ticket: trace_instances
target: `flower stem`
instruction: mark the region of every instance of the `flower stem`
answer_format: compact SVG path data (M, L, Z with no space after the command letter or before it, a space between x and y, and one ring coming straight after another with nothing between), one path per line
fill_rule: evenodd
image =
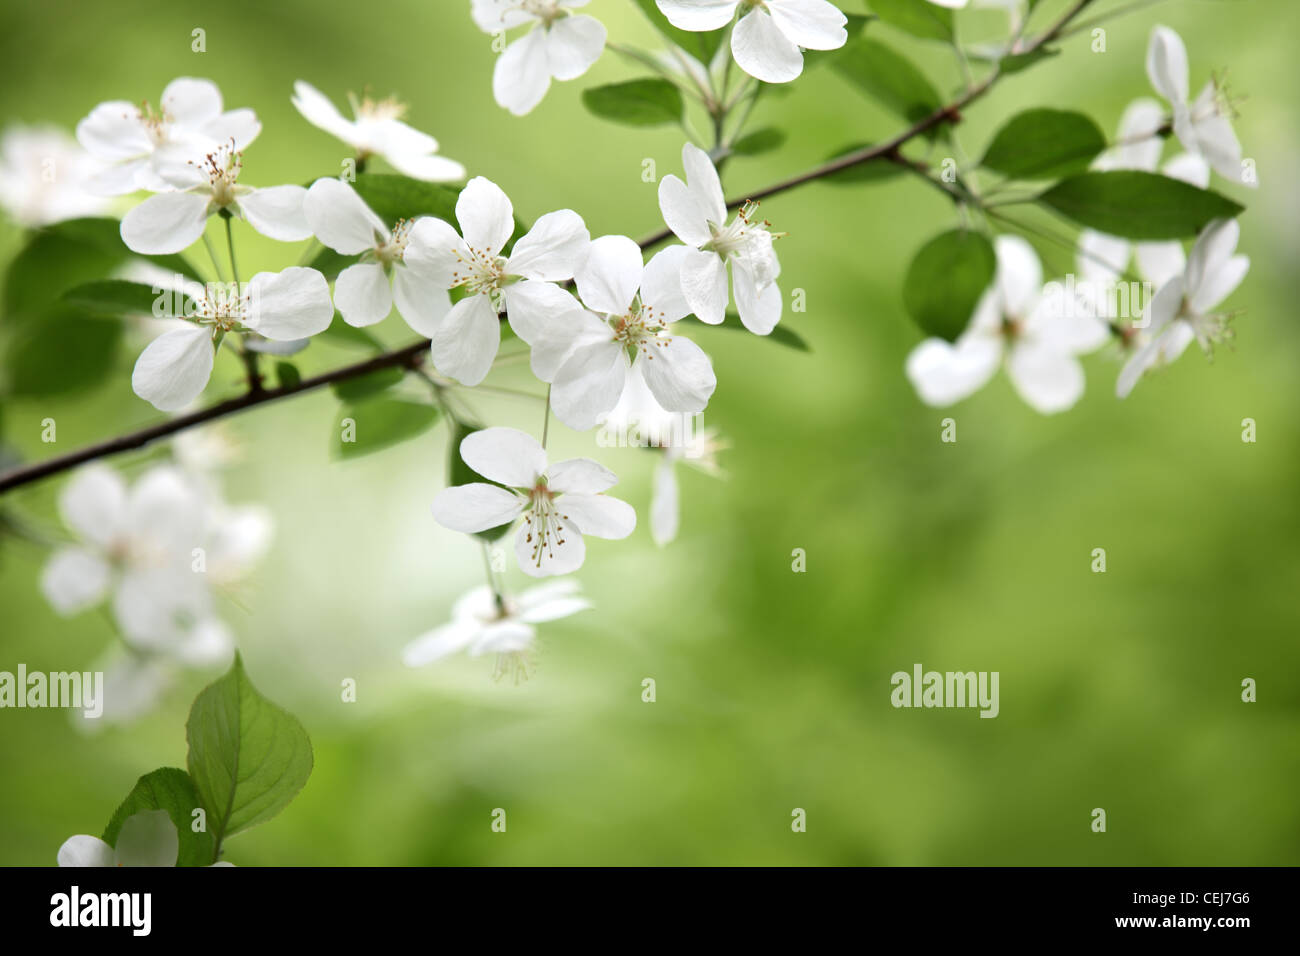
M548 385L545 402L544 421L541 443L544 450L547 445L551 407L551 385Z
M209 234L205 231L203 235L203 240L217 277L218 281L225 282L224 272L217 257L215 248Z

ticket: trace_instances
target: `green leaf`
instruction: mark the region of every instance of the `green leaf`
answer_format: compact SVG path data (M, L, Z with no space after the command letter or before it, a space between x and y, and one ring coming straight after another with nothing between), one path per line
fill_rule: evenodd
M381 341L365 329L352 326L346 323L341 314L336 311L330 325L320 334L334 344L357 348L361 348L376 352L384 352L384 347Z
M738 139L732 144L731 152L736 155L749 156L758 155L779 148L787 140L787 133L775 127L765 127L754 131Z
M448 486L456 486L473 483L484 483L504 488L505 487L478 474L464 461L460 453L460 446L465 437L477 431L481 430L481 426L457 421L452 431L448 460ZM472 536L489 543L496 541L506 534L513 525L513 521L502 525L476 533Z
M1030 52L1022 54L1013 54L1002 57L998 62L1000 71L1004 76L1020 72L1043 60L1053 58L1060 54L1059 48L1040 47Z
M288 388L297 386L302 382L301 373L295 365L287 361L280 361L275 364L275 369L277 381L281 388Z
M1078 112L1039 108L1019 113L1000 128L994 137L981 161L981 165L1013 179L1054 179L1086 170L1089 164L1106 146L1106 138L1100 128L1087 116Z
M878 159L851 166L821 178L821 182L839 185L855 185L865 183L886 181L904 173L905 169L896 163L882 159ZM841 148L826 158L826 162L854 153L873 144L865 143L856 143Z
M36 321L22 325L5 350L2 361L8 393L15 395L41 397L79 392L100 384L113 371L124 332L122 322L86 316L77 307L62 305L49 310Z
M673 26L657 7L654 0L634 0L665 39L686 51L707 67L726 36L726 32L722 29L706 32L693 32L681 30Z
M767 336L761 336L762 339L804 352L810 352L811 348L801 336L785 325L777 324ZM749 333L736 313L728 312L721 324L711 325L700 320L693 314L685 317L682 321L703 328L717 328Z
M89 281L105 278L109 272L131 259L146 259L170 271L200 281L205 281L181 255L142 256L129 250L121 240L119 220L108 218L86 218L65 221L35 231L10 264L6 272L3 305L6 321L21 318L32 319L69 289Z
M207 866L214 861L214 835L207 826L200 833L193 830L193 810L205 807L190 776L185 770L165 767L141 777L113 815L103 833L102 839L111 846L116 846L118 835L127 819L139 812L164 809L176 827L179 845L176 866Z
M929 81L909 60L879 41L863 36L847 44L835 58L834 65L838 72L888 109L912 123L925 119L943 106L939 93ZM925 134L932 139L942 134L939 126Z
M340 411L333 438L333 452L336 459L350 460L414 438L431 428L439 419L439 411L435 406L397 398L373 397L344 405Z
M1160 240L1193 237L1212 220L1237 216L1245 207L1213 191L1201 189L1179 180L1148 172L1128 170L1083 173L1061 181L1039 196L1037 200L1079 224L1111 235L1140 240Z
M351 185L383 222L390 227L400 219L410 220L426 215L441 219L455 227L458 221L456 217L456 204L462 187L427 182L395 174L361 173ZM526 231L524 223L516 216L512 241L522 236ZM330 267L331 260L322 253L316 257ZM356 257L340 257L346 260L345 265L355 261Z
M218 846L225 838L276 816L304 786L313 768L312 748L306 732L297 719L259 694L248 679L238 653L229 672L200 692L193 703L186 726L189 773L207 812L208 826Z
M404 370L396 367L380 369L358 378L332 384L331 389L341 401L355 403L368 398L401 383L405 376Z
M955 37L952 10L934 4L927 0L870 0L870 5L881 21L917 37L952 43Z
M585 89L582 93L582 101L588 110L599 117L632 126L653 126L680 122L684 108L683 96L677 86L663 78L644 78Z
M944 233L927 243L914 258L904 279L903 292L904 305L913 319L926 333L951 341L955 340L967 326L980 298L993 280L996 264L995 252L988 238L977 232L959 229Z
M176 318L189 313L189 298L181 294L166 290L155 294L153 286L130 281L109 279L93 281L76 286L63 293L61 300L91 315L122 317L143 315L164 318Z

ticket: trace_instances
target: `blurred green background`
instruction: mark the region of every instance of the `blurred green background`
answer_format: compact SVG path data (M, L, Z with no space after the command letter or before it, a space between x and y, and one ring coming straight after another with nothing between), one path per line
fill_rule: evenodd
M1150 93L1142 62L1152 23L1174 26L1189 45L1193 91L1224 66L1246 100L1236 129L1263 182L1257 193L1218 187L1247 203L1241 241L1254 266L1230 305L1241 310L1235 343L1208 363L1195 349L1121 403L1112 393L1120 357L1105 351L1086 360L1089 392L1071 413L1040 418L1018 400L1004 376L952 411L923 407L903 375L903 360L920 337L901 309L901 275L915 249L953 221L947 200L920 182L806 187L763 204L782 239L783 290L806 289L808 311L783 319L812 343L810 355L723 330L698 332L721 382L704 418L731 440L724 481L682 469L683 534L665 550L652 545L646 519L653 459L646 451L595 449L593 438L552 425L552 459L592 453L614 469L643 520L629 542L594 542L580 576L597 609L544 628L538 671L523 685L490 681L491 661L459 658L413 672L399 663L402 645L445 619L453 599L482 580L477 547L432 522L428 505L445 480L446 430L352 463L329 458L337 400L326 390L230 420L246 456L227 476L227 498L271 506L278 535L240 606L225 606L254 683L304 722L315 744L315 773L298 799L276 819L230 841L226 858L237 864L1294 864L1300 861L1300 607L1300 410L1296 370L1297 152L1296 4L1248 2L1167 2L1110 23L1104 55L1076 36L1060 57L1006 82L966 114L957 138L970 156L1009 115L1033 105L1084 109L1110 134L1129 100ZM265 129L245 158L244 179L263 186L336 173L344 147L304 122L288 101L294 79L307 79L342 104L347 90L398 93L447 154L502 185L526 221L556 207L578 209L594 234L640 235L661 225L654 186L640 181L643 157L679 174L680 131L611 126L582 110L580 89L641 74L609 51L582 80L556 85L532 115L514 119L491 101L492 51L463 3L52 3L7 5L0 40L0 112L6 121L74 123L102 99L154 100L175 75L211 77L231 107L255 107ZM0 864L50 864L67 835L99 832L137 777L161 765L184 765L186 710L210 675L191 673L136 726L84 736L60 710L0 713ZM812 68L788 95L765 101L753 121L790 131L783 149L727 167L730 196L801 170L847 144L887 137L899 123L827 68ZM0 554L0 670L88 668L115 639L103 614L58 619L36 590L44 551L11 539ZM89 397L8 403L5 434L34 459L159 419L129 388L130 347L114 380ZM1001 716L981 721L972 710L893 710L888 677L919 662L932 669L1000 671ZM959 80L950 52L874 25L950 92ZM655 42L632 2L597 0L589 8L622 43ZM541 406L515 397L470 397L484 419L537 431ZM240 229L243 270L293 265L301 251ZM32 520L52 524L59 478L6 497ZM305 374L357 357L323 342L299 357ZM233 390L239 371L224 358L207 395ZM393 316L377 332L395 345L412 334ZM41 445L39 421L58 419L58 446ZM1047 247L1049 275L1070 269L1069 255ZM940 443L940 419L957 419L959 442ZM1094 547L1107 548L1108 573L1089 572ZM1240 702L1242 678L1258 680L1258 703ZM520 368L496 383L538 390ZM1092 808L1107 809L1108 833L1090 832ZM340 702L340 681L357 679L358 702ZM807 573L791 573L791 549L806 549ZM207 53L189 51L194 27L207 30ZM808 811L807 833L790 832L794 807ZM1258 422L1258 443L1240 441L1244 417ZM1046 23L1064 3L1045 0L1033 23ZM507 833L490 832L495 807L508 811ZM1 246L11 255L22 234L6 225ZM640 700L645 677L657 681L657 703ZM990 33L1000 21L990 12L970 19ZM138 474L141 457L114 460Z

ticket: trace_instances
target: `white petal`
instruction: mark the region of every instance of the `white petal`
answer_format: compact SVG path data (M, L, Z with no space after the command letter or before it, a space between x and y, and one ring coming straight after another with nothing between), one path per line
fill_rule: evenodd
M179 840L177 830L167 811L159 809L138 812L129 817L122 825L117 838L115 852L117 865L128 867L172 867L176 865L179 849Z
M196 128L219 116L222 111L222 98L218 87L210 80L182 77L171 81L164 90L160 102L161 109L175 123Z
M477 385L487 374L496 356L500 341L500 325L498 315L486 295L474 295L454 303L432 336L432 355L435 365L440 372L466 385Z
M1183 153L1174 157L1162 167L1161 172L1169 177L1181 180L1202 189L1208 188L1210 180L1210 168L1206 161L1203 157L1190 153Z
M110 580L110 568L98 555L84 548L68 547L55 552L42 571L40 585L42 593L56 612L65 617L100 603L106 595Z
M724 321L729 298L726 267L720 256L713 252L688 249L681 259L680 280L683 296L691 311L703 322L715 325Z
M336 278L334 293L335 304L346 322L355 327L365 327L376 323L388 316L393 304L392 286L383 266L372 262L365 262L346 267Z
M685 143L682 150L683 166L691 193L695 197L697 206L705 211L706 218L717 225L722 225L727 217L724 194L718 173L709 156L705 151L691 143Z
M589 243L586 255L576 271L575 279L579 295L588 309L607 314L623 315L628 312L641 284L643 266L641 248L629 237L617 235L599 237Z
M1146 57L1146 68L1148 76L1155 90L1172 104L1186 104L1189 95L1188 80L1189 70L1186 49L1180 36L1170 28L1158 25L1152 31Z
M566 617L592 606L589 601L579 596L580 584L574 579L563 579L531 587L518 594L515 602L518 619L527 623L542 623Z
M607 468L592 459L580 458L558 462L548 470L548 489L554 492L576 494L598 494L607 490L617 484L617 476Z
M407 153L384 153L385 157L393 167L406 176L424 181L440 183L458 182L466 177L466 170L463 164L440 155L415 155Z
M1211 166L1223 176L1233 182L1243 183L1241 164L1241 146L1232 127L1230 119L1220 113L1216 101L1218 92L1212 80L1205 87L1192 108L1192 132L1198 152L1208 160Z
M571 210L566 209L545 214L538 219L528 233L521 237L512 249L507 268L509 273L527 278L556 281L570 278L585 253L590 240L590 235L581 217Z
M450 298L445 288L433 279L406 266L397 266L394 270L392 285L394 298L399 312L410 327L419 334L431 338L451 306Z
M504 620L488 624L481 631L469 649L469 656L475 657L491 653L510 653L525 650L531 646L536 636L535 629L523 622L510 620Z
M1024 345L1012 348L1008 363L1008 372L1015 389L1029 405L1042 414L1060 412L1073 406L1084 393L1084 374L1080 362L1071 355L1049 348Z
M525 23L536 22L537 17L523 9L519 0L472 0L471 14L474 21L481 30L488 33L508 30Z
M530 364L532 371L541 381L552 383L558 371L578 347L612 340L612 332L609 326L590 312L580 308L575 308L548 321L540 334L536 335L531 343Z
M181 564L189 576L191 549L203 533L207 520L204 503L191 479L176 466L158 465L148 470L132 487L127 504L127 526L133 542L153 552L150 556L155 560L172 557L179 553L183 558Z
M116 858L112 847L97 837L86 835L75 835L64 842L57 853L57 864L61 867L112 867L116 865Z
M1126 270L1131 254L1131 246L1127 239L1105 234L1086 228L1079 235L1076 259L1078 271L1084 279L1093 283L1106 283L1115 280Z
M1041 262L1032 246L1020 236L1002 235L995 240L997 263L996 283L1001 297L1001 307L1007 315L1023 319L1031 313L1043 287Z
M685 182L670 173L661 179L658 192L659 204L665 222L677 237L690 246L701 246L710 241L711 235L708 225L711 207L701 203Z
M636 527L636 512L627 502L604 495L568 494L557 500L557 506L569 522L577 527L582 534L608 539L622 539L630 535Z
M606 39L606 29L599 21L589 16L579 15L562 18L554 22L548 30L546 45L548 69L551 76L560 81L572 80L584 74L601 57Z
M202 194L180 191L154 195L129 211L123 219L120 230L123 241L132 251L143 254L168 254L182 251L201 237L208 217L208 198Z
M1155 99L1141 98L1129 104L1121 118L1118 133L1119 146L1107 153L1114 155L1115 161L1106 168L1152 171L1156 168L1163 148L1163 141L1157 134L1166 121L1167 112Z
M263 235L281 241L291 242L311 238L313 231L304 213L304 201L308 190L296 185L284 185L274 187L255 189L239 198L237 206L252 227Z
M355 255L374 249L378 239L386 242L390 235L388 228L360 197L352 186L332 177L326 177L313 182L303 201L303 212L310 230L324 245L344 255Z
M1190 307L1195 314L1204 315L1224 300L1240 285L1249 270L1250 262L1246 255L1235 255L1216 271L1209 275L1190 300Z
M654 475L653 493L650 508L650 522L652 538L658 546L663 546L677 538L680 518L679 505L679 491L674 461L665 454L655 470Z
M1186 294L1191 301L1199 298L1201 288L1217 272L1225 266L1234 253L1239 240L1240 230L1239 224L1236 219L1215 220L1207 225L1195 243L1189 255L1186 273Z
M218 144L229 144L233 141L235 149L242 150L248 147L261 132L261 124L253 110L244 108L227 112L205 124L202 129L202 135L210 142Z
M582 535L574 525L554 518L551 529L544 541L538 540L526 515L516 535L516 556L522 571L533 577L540 577L566 574L577 570L585 561L585 543Z
M740 0L656 0L657 6L673 26L684 30L696 32L706 32L716 30L726 26L735 13Z
M165 568L130 571L124 574L113 597L112 607L115 619L124 636L133 647L150 652L170 655L187 640L189 632L188 622L211 616L211 596L200 575L190 572L187 559L184 570Z
M207 617L194 624L169 651L171 658L189 668L228 667L235 648L234 635L228 626L217 617Z
M506 427L489 427L470 433L462 441L459 449L464 462L477 473L490 480L510 487L531 488L546 471L547 459L544 449L533 437L517 429Z
M118 196L133 192L142 187L139 181L150 165L149 157L140 158L121 162L102 169L90 177L86 186L87 191L98 196Z
M58 500L58 509L64 524L80 538L105 550L109 550L125 528L127 493L125 483L117 471L103 464L92 464L77 471L61 491Z
M403 255L403 262L408 268L425 276L445 289L450 289L458 280L457 274L470 258L470 253L464 241L447 222L433 217L422 217L413 224L408 235L407 245Z
M1163 242L1141 242L1134 244L1138 273L1157 288L1161 287L1174 277L1182 274L1186 266L1186 255L1182 245L1178 240Z
M305 267L290 267L278 273L263 272L255 275L248 285L248 311L244 323L271 340L290 340L315 335L328 327L334 314L327 281L318 270Z
M409 667L423 666L456 653L468 647L481 632L481 625L475 621L453 621L423 635L410 643L403 649L402 656L403 663Z
M291 100L302 116L310 123L354 147L358 145L356 134L356 125L345 118L328 98L312 85L299 79L294 85L294 93Z
M456 209L457 217L465 243L473 250L482 254L498 255L514 231L513 208L509 198L496 184L483 177L476 177L470 180L458 197Z
M551 392L552 407L560 420L574 430L585 430L593 427L615 407L624 389L629 369L626 353L618 342L598 342L577 347L556 373Z
M493 94L497 103L515 115L526 115L544 98L550 84L550 67L545 28L533 28L527 35L510 44L497 58L493 76Z
M828 0L769 0L768 8L776 25L787 38L804 49L827 50L837 49L847 43L846 16Z
M681 276L682 265L690 252L695 251L679 244L664 249L650 259L644 269L641 281L641 296L643 307L648 310L650 320L661 323L672 323L691 313L691 308L682 291Z
M922 401L931 406L944 407L954 404L968 397L986 384L996 371L1002 354L1001 346L996 338L980 334L962 336L955 345L938 338L926 339L909 354L905 368L906 374Z
M148 129L140 119L138 107L134 104L124 101L108 101L100 104L78 123L76 130L76 138L90 154L101 160L112 162L146 156L154 147Z
M583 312L573 295L551 282L530 279L506 286L504 299L510 325L522 340L534 346L559 334L565 334L571 332L571 324L561 324L562 319L571 323L575 312Z
M210 377L214 360L214 351L210 329L196 326L168 331L148 345L138 358L133 370L132 387L135 393L163 411L179 411L191 403L204 389Z
M751 12L741 17L734 28L731 39L732 52L736 62L745 72L762 81L772 83L787 83L798 77L803 70L803 56L795 43L788 39L775 23L773 17L759 8L753 8Z
M659 404L665 409L672 412L695 413L702 411L716 388L717 380L709 358L695 343L679 335L660 336L638 355L636 362L641 365L646 382Z
M732 285L738 314L744 326L750 331L759 335L768 335L779 321L782 313L783 300L779 287L771 282L759 291L758 285L751 273L739 262L732 262Z
M490 529L513 521L522 511L525 503L523 499L497 486L483 483L472 483L446 488L436 496L432 505L434 519L451 530L466 533L474 533Z

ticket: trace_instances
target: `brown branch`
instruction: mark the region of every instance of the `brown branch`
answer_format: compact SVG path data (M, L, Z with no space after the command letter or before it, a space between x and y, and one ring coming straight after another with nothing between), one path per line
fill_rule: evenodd
M243 395L179 417L45 461L27 465L0 474L0 494L103 457L143 447L159 439L242 410L391 367L417 367L431 343L425 340L304 380L293 386L251 390ZM948 105L937 110L889 140L853 152L727 203L727 208L737 208L749 201L758 201L861 164L882 159L900 163L902 145L945 123L959 123L963 109L987 93L1000 76L996 66L990 74ZM1012 55L1030 54L1059 36L1064 28L1094 0L1078 0L1050 27L1031 42L1009 50ZM671 238L671 230L663 229L641 239L639 245L644 249Z

